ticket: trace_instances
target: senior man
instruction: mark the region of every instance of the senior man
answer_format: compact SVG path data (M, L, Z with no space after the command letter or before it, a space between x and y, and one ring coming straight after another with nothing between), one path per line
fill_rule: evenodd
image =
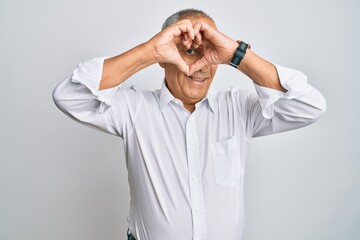
M109 58L96 58L80 63L71 76L60 82L53 92L54 101L62 111L77 121L124 139L124 143L131 199L128 217L128 239L147 240L190 240L241 239L244 231L244 179L245 167L252 138L302 127L314 122L322 115L326 107L325 99L317 90L307 83L307 77L299 71L272 64L256 55L245 42L232 39L219 31L211 18L201 10L187 9L178 12L169 17L164 24L162 31L149 40L120 55ZM237 71L244 73L253 80L256 92L237 89L222 92L208 91L219 64L231 65ZM157 62L164 69L165 79L160 90L152 91L140 91L133 88L121 89L120 84L139 71Z

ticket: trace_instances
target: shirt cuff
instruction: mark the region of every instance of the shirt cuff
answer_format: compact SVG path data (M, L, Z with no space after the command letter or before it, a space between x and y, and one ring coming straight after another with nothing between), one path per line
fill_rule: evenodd
M100 57L98 58L94 58L80 63L77 67L73 72L71 80L72 82L81 84L88 88L95 97L95 98L101 102L101 104L99 108L99 112L102 113L106 111L111 105L111 100L121 85L115 87L102 90L99 90L99 85L101 80L104 60L109 57Z
M305 94L309 88L307 81L307 76L300 71L288 68L275 64L275 65L281 84L287 91L286 93L278 90L261 86L255 83L255 88L258 95L260 104L262 109L262 113L265 118L270 119L274 116L274 103L280 99L284 98L285 99L293 99Z

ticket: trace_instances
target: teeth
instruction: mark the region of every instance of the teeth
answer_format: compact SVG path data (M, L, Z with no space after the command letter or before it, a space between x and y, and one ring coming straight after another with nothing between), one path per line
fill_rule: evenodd
M190 76L188 76L190 79L200 82L204 81L206 78L197 78Z

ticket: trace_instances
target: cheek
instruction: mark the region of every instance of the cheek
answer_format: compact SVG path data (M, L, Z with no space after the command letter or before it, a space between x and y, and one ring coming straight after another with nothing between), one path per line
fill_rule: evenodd
M213 78L217 70L218 66L219 65L211 65L210 68L211 74Z
M176 66L172 64L166 64L166 67L164 68L165 72L165 77L171 79L175 78L178 72L178 70Z

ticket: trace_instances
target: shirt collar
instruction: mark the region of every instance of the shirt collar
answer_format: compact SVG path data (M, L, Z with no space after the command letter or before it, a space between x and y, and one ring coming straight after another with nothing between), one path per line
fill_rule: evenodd
M164 111L163 110L168 103L174 100L175 100L175 98L171 93L167 87L166 84L165 80L164 79L160 93L159 100L159 105L160 111ZM214 112L214 108L213 95L211 90L209 88L209 90L206 97L202 100L200 102L204 101L208 102L210 108L212 112Z
M166 83L164 79L160 93L160 98L159 103L160 111L163 111L164 107L171 101L174 99L175 99L168 89L166 85Z

